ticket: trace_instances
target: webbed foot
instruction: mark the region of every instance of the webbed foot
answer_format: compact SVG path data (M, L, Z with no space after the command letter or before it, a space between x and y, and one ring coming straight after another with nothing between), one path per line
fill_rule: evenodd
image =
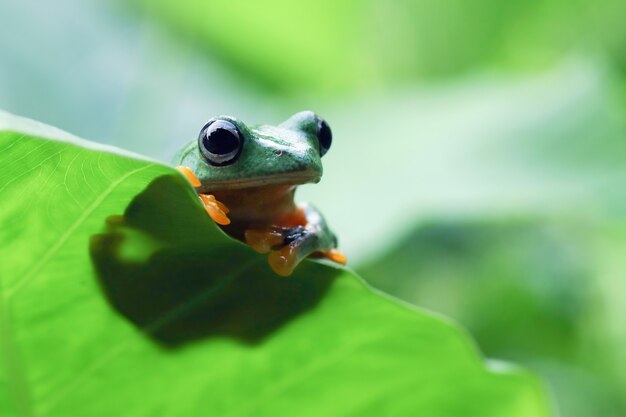
M320 242L320 238L315 231L303 226L298 226L291 228L285 228L283 238L283 246L279 249L268 254L268 262L271 267L278 275L285 276L289 276L300 262L309 255L316 251Z
M210 216L217 224L222 225L229 225L231 221L226 214L230 211L224 204L216 200L215 196L208 194L199 194L199 197L203 204L207 212Z
M268 262L273 271L282 276L289 276L301 261L310 255L321 256L341 264L345 264L346 258L341 252L335 249L336 243L336 238L323 223L317 222L301 226L290 227L274 226L262 229L249 229L244 234L246 243L259 252L264 253L270 252L268 256ZM319 216L314 219L319 220Z

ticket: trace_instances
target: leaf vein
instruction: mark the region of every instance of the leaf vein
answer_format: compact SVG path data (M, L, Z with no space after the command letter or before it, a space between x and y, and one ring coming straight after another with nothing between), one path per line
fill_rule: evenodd
M101 194L96 198L93 202L71 225L66 231L57 241L39 260L28 272L11 287L7 291L7 300L16 295L19 290L35 276L39 271L65 243L71 236L74 232L89 216L118 186L131 176L150 167L150 164L129 172L120 177L114 182Z

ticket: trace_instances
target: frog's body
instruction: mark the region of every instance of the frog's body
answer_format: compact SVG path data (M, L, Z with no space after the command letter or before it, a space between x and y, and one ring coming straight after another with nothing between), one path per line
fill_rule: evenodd
M345 262L343 255L335 250L336 239L317 210L308 205L296 205L294 201L295 188L300 184L320 182L322 172L321 158L330 147L331 139L330 129L324 120L309 111L296 114L278 126L247 126L235 118L223 116L212 119L203 127L198 138L181 150L175 162L195 187L209 214L230 235L247 243L260 252L272 251L269 258L270 266L281 275L289 275L301 259L309 255L322 255L341 263Z

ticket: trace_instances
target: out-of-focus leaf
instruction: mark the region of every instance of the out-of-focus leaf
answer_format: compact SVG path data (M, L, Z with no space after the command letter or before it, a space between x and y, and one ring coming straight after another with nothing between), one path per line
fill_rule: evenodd
M523 363L540 373L549 381L563 415L578 417L601 415L617 417L626 414L626 402L622 394L626 388L626 356L623 352L623 332L616 332L614 324L624 312L610 293L624 287L611 274L626 258L624 243L615 245L615 230L624 230L620 223L593 222L588 219L569 220L545 217L494 220L444 219L420 225L379 258L364 263L358 268L362 276L375 286L404 299L450 316L467 326L476 337L479 344L489 355Z
M508 367L486 367L467 336L453 325L372 292L350 271L308 261L288 280L273 275L262 256L226 236L209 220L190 186L172 168L71 137L52 128L2 113L0 117L0 152L3 167L0 184L3 261L0 266L0 411L3 416L137 415L321 415L538 416L549 415L539 382L523 371Z
M282 91L297 92L335 93L357 89L369 89L428 78L440 78L486 67L531 70L547 68L571 53L603 53L618 65L623 64L626 33L620 17L626 13L624 1L611 0L568 2L560 0L540 1L517 1L480 0L469 4L462 0L435 2L429 0L371 1L346 0L290 3L274 0L251 3L242 1L207 2L199 0L183 0L176 2L135 0L142 10L154 15L194 44L219 57L250 79Z
M614 78L601 66L573 60L538 77L476 79L446 87L399 92L360 103L331 107L321 112L329 122L334 134L333 147L324 158L324 175L321 184L304 187L298 194L299 198L320 204L342 238L341 243L353 260L368 259L402 236L417 219L437 217L443 214L488 216L506 213L562 213L569 216L619 215L626 207L626 194L616 191L626 182L626 125L614 92Z

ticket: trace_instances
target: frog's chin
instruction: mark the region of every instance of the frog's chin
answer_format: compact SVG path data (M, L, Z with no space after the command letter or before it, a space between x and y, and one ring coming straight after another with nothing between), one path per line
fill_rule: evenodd
M198 189L199 193L204 193L216 190L244 189L264 187L265 186L278 185L295 186L310 183L318 183L321 178L319 175L313 175L306 173L295 173L291 174L285 174L266 176L253 177L244 179L240 178L231 180L211 181L203 182Z

